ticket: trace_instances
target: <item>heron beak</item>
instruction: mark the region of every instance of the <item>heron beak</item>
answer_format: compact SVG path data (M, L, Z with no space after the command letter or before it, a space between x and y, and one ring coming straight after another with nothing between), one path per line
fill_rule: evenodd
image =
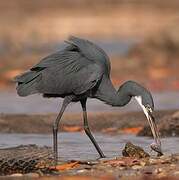
M140 97L136 97L136 99L139 104L142 108L144 113L147 118L149 124L152 132L152 134L154 138L155 143L152 143L151 145L151 149L157 152L158 152L158 154L159 156L163 154L161 148L161 143L159 135L159 132L156 124L155 119L152 113L152 109L150 107L146 107L140 102L142 102Z
M163 154L161 148L161 143L159 135L159 132L156 124L155 119L152 113L152 109L147 107L146 108L145 106L143 110L146 116L150 126L154 139L155 143L152 143L151 145L151 149L157 152L158 152L158 156L164 155Z

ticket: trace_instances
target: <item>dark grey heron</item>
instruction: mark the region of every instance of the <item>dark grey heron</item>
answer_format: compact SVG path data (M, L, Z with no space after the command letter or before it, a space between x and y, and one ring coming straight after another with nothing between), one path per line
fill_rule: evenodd
M71 36L66 42L68 45L63 49L42 59L39 63L34 66L28 71L16 77L15 81L18 83L17 90L18 95L25 96L40 92L45 97L60 97L64 98L61 109L53 125L53 140L54 156L56 163L58 159L57 136L59 122L68 104L72 102L76 102L80 101L83 110L84 128L85 131L98 152L101 158L105 157L103 153L92 134L88 125L86 106L87 98L96 98L112 106L124 106L129 103L132 97L135 97L142 108L147 118L156 143L152 143L151 148L161 154L161 144L154 118L152 114L154 107L153 99L149 91L134 81L128 81L121 85L117 91L114 87L110 79L110 61L106 53L99 47L93 43L87 40Z

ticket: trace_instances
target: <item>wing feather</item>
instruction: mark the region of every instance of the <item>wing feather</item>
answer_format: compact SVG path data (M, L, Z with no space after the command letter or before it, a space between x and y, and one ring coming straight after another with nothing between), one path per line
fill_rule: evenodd
M72 93L77 94L81 94L87 91L92 88L96 85L97 81L101 79L103 73L98 65L87 60L83 57L80 57L74 61L71 61L71 63L66 63L54 66L50 66L42 71L42 79L39 84L38 88L39 92L46 94L68 94Z
M94 44L94 51L91 49L85 51L89 44L86 40L82 41L82 45L78 42L81 41L77 38L70 38L72 43L63 50L52 54L42 59L39 63L34 66L27 72L20 76L16 77L16 82L18 82L18 86L17 89L20 95L24 95L24 96L35 93L52 94L56 94L60 95L67 94L81 94L85 92L94 87L101 78L104 72L104 68L97 62L91 59L96 50ZM93 44L91 42L92 46L93 48ZM105 55L98 53L101 55ZM87 44L84 43L87 42Z
M80 53L87 58L95 62L95 63L99 63L102 68L103 66L103 69L109 77L110 73L111 67L109 58L107 54L106 54L104 50L95 44L85 39L77 38L79 37L70 36L67 42L68 43L71 45L70 48L77 48Z

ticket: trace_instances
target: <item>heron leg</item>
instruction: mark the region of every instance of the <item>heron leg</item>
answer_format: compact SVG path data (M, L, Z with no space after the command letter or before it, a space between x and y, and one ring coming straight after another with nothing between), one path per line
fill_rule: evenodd
M69 96L66 96L64 100L60 111L55 121L54 120L53 129L53 145L54 157L55 163L57 166L58 158L58 144L57 140L58 128L60 120L67 106L72 100L73 99Z
M97 143L91 132L89 127L87 118L86 105L86 100L88 99L84 99L80 101L82 102L81 103L83 111L84 126L84 128L85 132L90 139L93 144L98 152L101 158L105 158L105 156Z

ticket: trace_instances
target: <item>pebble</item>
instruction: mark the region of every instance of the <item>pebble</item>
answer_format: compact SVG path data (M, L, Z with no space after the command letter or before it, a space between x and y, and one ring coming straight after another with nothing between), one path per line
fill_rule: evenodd
M87 161L86 164L90 165L94 165L99 164L99 161Z
M83 173L87 171L86 169L80 169L82 170L78 170L77 173Z
M20 177L24 175L20 173L19 173L15 173L9 176L14 177Z
M154 173L157 174L161 173L162 172L162 168L158 168L156 169L155 169Z
M146 162L142 161L141 160L140 164L143 168L146 164Z
M157 164L158 160L156 159L151 158L150 157L149 162L151 165Z
M135 165L131 167L133 168L131 169L137 170L142 168L143 167L139 165Z

